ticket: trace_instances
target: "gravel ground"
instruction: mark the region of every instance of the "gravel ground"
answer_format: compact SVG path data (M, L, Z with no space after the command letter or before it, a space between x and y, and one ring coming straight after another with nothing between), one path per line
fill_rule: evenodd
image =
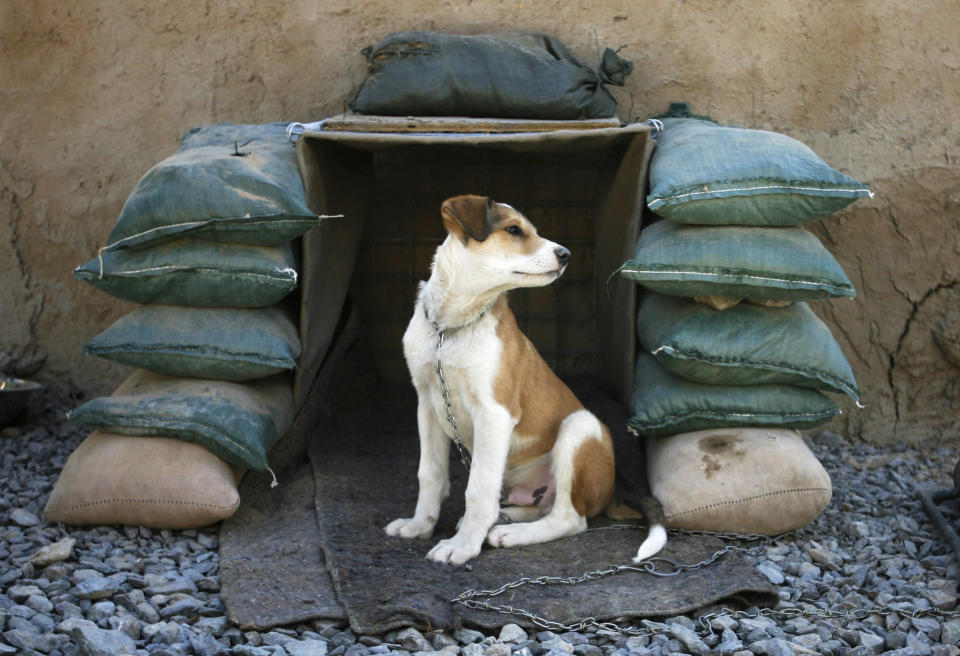
M411 629L375 636L356 636L346 627L322 621L268 632L243 632L229 624L221 597L217 529L158 531L129 527L68 527L43 523L40 514L64 461L86 432L61 421L65 407L49 402L45 412L25 426L5 429L0 436L0 654L91 654L289 656L359 656L444 651L453 656L636 656L663 654L810 654L960 656L960 612L956 611L960 567L924 512L914 492L916 485L950 486L952 469L960 454L957 449L912 449L851 444L825 431L809 441L835 482L831 506L808 528L752 548L749 556L780 591L781 603L774 612L749 609L704 620L682 616L634 625L634 636L601 629L528 632L506 619L502 630L489 635L467 629L426 635ZM48 564L31 564L40 548L56 544L64 553L50 555Z

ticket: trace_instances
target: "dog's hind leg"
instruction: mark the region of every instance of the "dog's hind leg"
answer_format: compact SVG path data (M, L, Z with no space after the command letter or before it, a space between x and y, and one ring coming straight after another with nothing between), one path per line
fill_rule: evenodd
M502 547L540 543L579 533L587 528L587 517L598 513L611 501L613 489L614 469L612 445L608 433L596 417L584 409L568 415L561 424L552 452L554 481L556 486L556 498L548 513L536 521L495 526L488 533L487 541L491 546Z
M450 441L443 433L435 415L425 403L419 402L417 411L420 442L420 458L418 470L419 491L414 516L410 518L400 518L393 521L385 527L385 532L391 536L410 538L425 538L431 536L439 515L441 503L449 495L449 459Z

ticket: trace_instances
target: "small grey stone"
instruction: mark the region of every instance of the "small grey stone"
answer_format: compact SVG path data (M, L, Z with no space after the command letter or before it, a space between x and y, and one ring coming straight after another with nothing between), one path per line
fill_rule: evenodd
M560 637L556 636L548 640L541 640L541 646L549 651L554 651L568 654L572 654L574 650L573 645L567 642Z
M178 576L171 580L154 581L152 584L148 578L147 585L144 590L146 596L161 595L171 595L179 593L188 594L192 594L197 592L197 587L189 578Z
M19 649L4 643L0 642L0 656L12 656L20 653Z
M53 604L45 595L39 594L41 595L30 595L24 603L24 605L40 613L50 613L54 608Z
M772 638L755 642L749 645L748 649L755 654L760 654L766 656L794 656L795 651L786 640L776 638Z
M199 620L193 625L194 631L208 633L216 637L222 636L231 626L229 619L225 616L218 616L216 617L207 617Z
M506 643L519 643L528 640L528 636L526 630L514 623L509 623L502 626L499 636L499 641Z
M482 641L485 637L481 632L465 628L460 628L455 631L454 636L460 644L469 644Z
M433 647L427 639L416 629L410 627L400 631L396 637L396 642L405 649L411 652L424 651L434 651Z
M101 629L91 622L87 621L77 621L70 631L70 636L74 639L87 656L114 656L131 653L136 650L136 644L129 636L119 631Z
M698 655L706 653L709 648L698 635L698 634L689 628L678 623L671 623L669 630L670 635L679 640L690 653Z
M159 616L163 619L179 616L193 617L197 612L203 604L202 600L191 598L185 598L167 605L159 610Z
M511 656L511 646L500 642L496 642L486 647L485 656Z
M878 654L884 650L884 638L869 632L863 631L859 631L859 645L868 649L874 654Z
M910 620L914 627L928 636L934 641L939 641L941 630L940 622L936 619L932 618L914 618Z
M777 585L784 583L785 578L781 570L771 563L763 563L757 566L757 570L767 578L772 584Z
M25 528L38 525L42 522L36 515L22 508L12 510L9 516L10 520L19 527Z
M166 645L174 644L180 640L180 626L174 622L159 622L157 623L144 625L141 630L143 639L147 641Z
M148 624L154 624L160 622L160 616L157 610L148 602L144 601L139 603L135 606L135 611L138 617Z
M484 647L481 643L477 642L472 642L463 647L461 651L462 656L484 656Z
M816 651L817 647L824 641L818 633L812 632L792 637L791 642L807 650Z
M193 653L197 656L216 656L227 652L226 646L218 642L214 637L209 634L205 633L198 634L193 632L188 633L188 643Z
M960 620L950 620L944 622L941 628L941 633L940 642L946 645L960 645Z
M899 630L894 630L887 633L884 638L884 645L887 650L894 650L904 648L907 642L907 633Z
M69 641L68 637L64 635L48 632L27 631L19 629L14 629L5 632L3 635L7 642L16 647L27 650L34 650L45 654L55 649L63 649Z
M93 600L104 599L120 592L121 586L126 581L126 575L118 573L107 577L89 578L82 581L77 585L77 589L76 596L81 599L88 599Z
M588 643L574 645L574 654L577 656L603 656L603 650L598 646Z
M231 648L230 653L235 656L271 656L272 651L261 647L248 644L238 644Z
M72 537L66 537L55 543L43 546L31 556L30 562L37 567L45 567L68 559L72 553L73 548L77 540Z
M93 604L87 612L86 615L86 619L98 624L102 621L106 621L116 613L116 605L110 601L104 600Z
M306 640L292 640L282 645L290 656L326 656L328 647L328 643L324 640L310 639Z
M108 624L111 629L121 631L135 640L141 639L141 628L143 623L133 615L121 610L121 614L108 618Z
M43 591L38 587L34 585L13 585L7 591L7 595L14 601L18 603L23 603L32 596L43 596Z
M455 647L459 648L458 642L453 636L443 632L437 632L433 634L432 641L433 646L437 651L448 647ZM361 642L370 646L375 646L368 643L370 637L365 636L360 638ZM379 640L374 644L379 644Z

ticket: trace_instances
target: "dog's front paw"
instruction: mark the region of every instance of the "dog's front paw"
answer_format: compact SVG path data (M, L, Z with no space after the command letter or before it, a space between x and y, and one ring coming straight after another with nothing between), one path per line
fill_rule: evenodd
M384 530L388 535L393 537L414 538L427 538L432 535L435 521L423 520L415 518L398 518L387 525Z
M461 565L478 555L480 551L481 544L472 544L460 539L456 537L440 541L427 555L426 559L445 564Z
M487 543L494 547L502 548L520 545L529 543L524 540L525 524L500 524L491 528L487 535Z

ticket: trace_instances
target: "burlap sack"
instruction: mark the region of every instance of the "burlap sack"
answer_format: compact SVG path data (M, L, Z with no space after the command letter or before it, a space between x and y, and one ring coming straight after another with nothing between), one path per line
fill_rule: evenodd
M103 524L137 525L160 529L184 529L205 526L232 516L239 506L240 499L236 486L244 470L232 467L199 445L172 438L150 438L125 436L97 431L88 436L69 457L45 507L44 514L48 521L74 525Z
M699 431L658 438L647 438L647 469L652 492L662 504L668 527L692 530L730 531L740 533L777 534L804 526L819 515L831 500L832 488L830 477L796 430L771 428L731 428Z

